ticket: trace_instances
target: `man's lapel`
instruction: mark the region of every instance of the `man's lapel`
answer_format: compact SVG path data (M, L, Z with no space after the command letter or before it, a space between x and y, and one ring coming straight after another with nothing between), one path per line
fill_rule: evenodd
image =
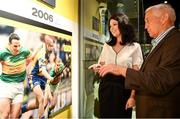
M151 60L151 58L155 55L159 55L157 54L156 53L167 39L168 39L169 35L170 37L171 35L175 30L175 28L174 28L164 37L154 49L149 53L144 62L142 65L141 70L145 70L144 69L149 60Z

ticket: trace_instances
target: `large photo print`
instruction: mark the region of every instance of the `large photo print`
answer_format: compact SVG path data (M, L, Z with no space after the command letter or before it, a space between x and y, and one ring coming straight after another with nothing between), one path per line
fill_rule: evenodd
M21 118L28 118L32 117L35 118L39 115L46 117L50 117L60 112L67 107L71 105L72 101L71 86L71 39L66 38L62 35L56 36L49 34L39 32L22 28L12 26L8 25L0 24L0 63L1 85L3 81L7 85L12 84L15 82L23 82L23 103L21 107ZM16 74L16 78L11 78L13 79L7 78L11 76ZM24 79L21 79L22 75L26 75ZM21 60L23 55L23 57L27 56L28 57L23 59L25 60ZM21 64L22 62L26 62L25 65ZM22 73L21 78L17 77ZM11 39L19 39L17 41ZM8 88L4 86L4 89ZM4 92L1 89L0 92ZM17 81L13 80L16 79ZM5 91L8 92L8 90Z

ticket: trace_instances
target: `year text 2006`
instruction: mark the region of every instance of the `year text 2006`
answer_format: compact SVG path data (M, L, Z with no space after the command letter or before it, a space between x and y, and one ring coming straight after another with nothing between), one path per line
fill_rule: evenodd
M43 12L43 11L38 9L34 7L32 9L32 15L39 18L52 22L53 22L53 15L46 13L48 12Z

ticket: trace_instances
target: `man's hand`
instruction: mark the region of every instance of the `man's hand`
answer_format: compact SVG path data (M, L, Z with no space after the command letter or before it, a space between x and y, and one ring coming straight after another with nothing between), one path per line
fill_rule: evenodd
M107 64L109 65L105 65L100 68L98 72L101 77L102 75L102 77L106 75L108 73L110 73L116 75L121 75L125 76L126 75L126 71L127 69L117 65L113 64Z
M48 77L47 84L50 84L54 79L55 78L51 77L49 79Z
M135 99L131 97L127 100L127 101L125 109L127 110L129 108L133 108L134 105L135 107Z

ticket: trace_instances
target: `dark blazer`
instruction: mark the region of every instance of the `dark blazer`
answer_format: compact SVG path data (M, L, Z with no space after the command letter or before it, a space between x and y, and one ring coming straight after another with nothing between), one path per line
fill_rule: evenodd
M139 117L151 118L154 117L160 118L167 117L180 117L180 33L177 29L173 28L159 43L153 50L145 60L139 72L128 68L127 70L125 84L126 88L135 89L136 91L136 116Z

